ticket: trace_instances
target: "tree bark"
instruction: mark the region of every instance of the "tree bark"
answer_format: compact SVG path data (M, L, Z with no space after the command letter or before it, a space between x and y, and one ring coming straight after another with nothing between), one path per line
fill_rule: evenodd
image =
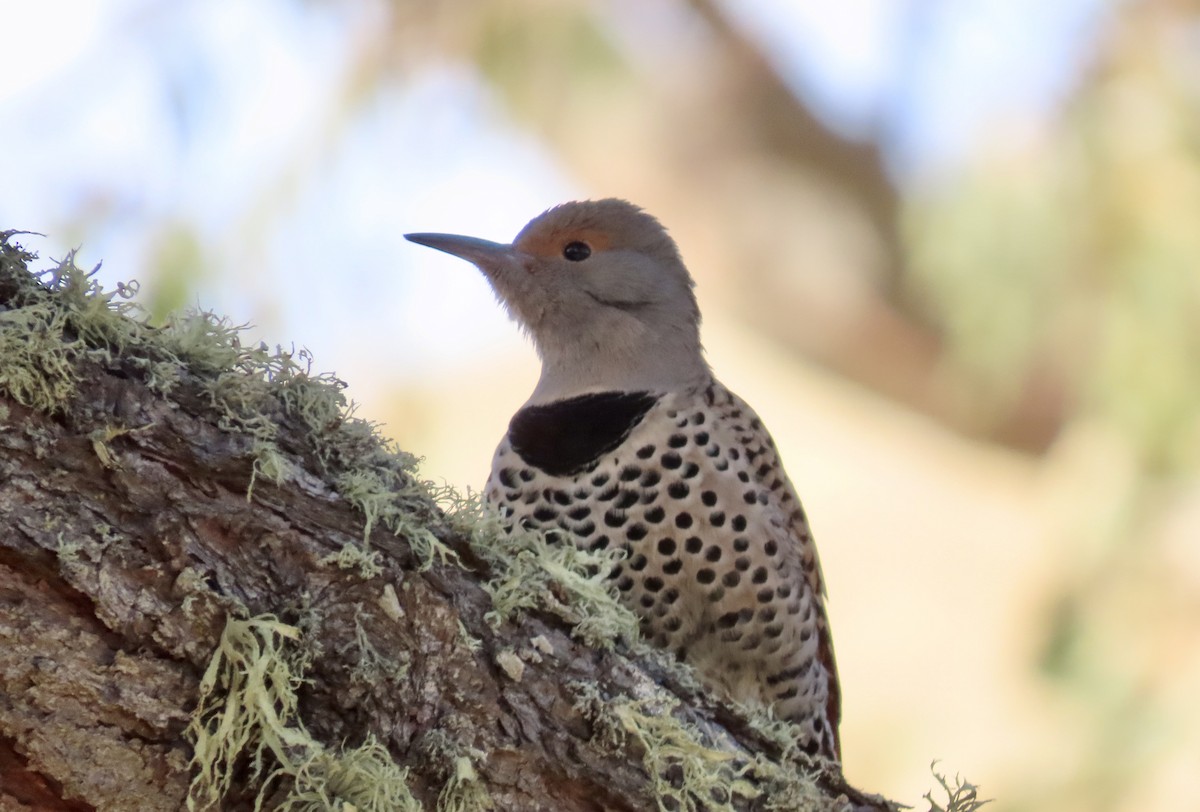
M253 769L254 737L227 761L229 785L217 804L193 788L195 728L188 730L202 694L211 713L231 686L227 678L203 681L231 623L271 617L292 631L277 640L293 669L304 668L293 713L277 697L264 708L325 753L347 752L374 738L399 767L417 808L523 810L769 809L891 808L845 785L837 770L785 757L780 742L740 711L706 697L674 666L622 642L605 651L582 644L559 612L536 606L497 623L486 584L499 567L428 496L408 500L408 530L377 520L364 541L364 513L334 486L355 461L320 438L320 431L354 431L364 454L381 454L374 437L345 412L321 428L258 368L220 369L157 347L156 331L105 308L105 330L89 327L98 293L78 294L83 274L64 263L47 284L34 283L24 267L30 259L3 234L0 273L0 349L29 331L26 341L52 339L45 349L0 353L0 810L178 810L192 797L197 808L248 809L261 794L265 807L353 809L334 787L322 803L297 802L295 775L265 778L301 746L289 738L279 750L266 749L263 772ZM263 426L244 415L233 421L215 393L214 380L243 375L266 393L254 415L270 421L272 464L263 464ZM734 777L727 789L695 790L682 760L693 745L715 772ZM414 540L426 531L458 556L445 562L414 552ZM376 555L371 566L338 566L338 553L365 549ZM29 388L27 374L42 375L60 399L50 404ZM170 386L162 385L163 365L174 366ZM669 726L649 736L645 723ZM137 340L112 339L126 328ZM316 381L299 374L289 386Z

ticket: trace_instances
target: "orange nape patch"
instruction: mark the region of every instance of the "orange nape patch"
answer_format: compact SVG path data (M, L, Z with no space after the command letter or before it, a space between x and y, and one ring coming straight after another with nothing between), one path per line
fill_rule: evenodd
M535 229L531 233L520 235L514 246L524 253L543 258L561 258L564 247L568 244L577 241L585 243L595 252L606 250L612 245L611 235L604 230L592 227L551 227L543 229Z
M620 199L610 198L601 200L565 203L547 210L527 224L513 242L517 250L547 260L560 258L565 246L574 241L585 242L594 251L636 250L667 262L680 263L676 246L656 219L632 204Z

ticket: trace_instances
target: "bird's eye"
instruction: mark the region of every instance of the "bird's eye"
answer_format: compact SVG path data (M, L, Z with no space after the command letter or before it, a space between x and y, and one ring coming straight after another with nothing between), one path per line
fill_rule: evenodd
M587 259L591 253L591 248L586 243L579 241L574 241L567 244L563 250L563 255L565 259L574 262L579 262Z

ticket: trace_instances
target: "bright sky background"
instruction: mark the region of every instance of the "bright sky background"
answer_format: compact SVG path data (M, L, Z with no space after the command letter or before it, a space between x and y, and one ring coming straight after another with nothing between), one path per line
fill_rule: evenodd
M381 2L331 3L224 0L2 0L0 11L8 35L0 56L1 228L31 229L48 235L23 241L47 260L80 245L82 263L104 262L105 284L141 276L163 226L181 222L197 229L214 275L195 282L196 304L256 325L256 333L270 342L299 343L360 389L372 379L355 350L371 340L429 351L398 353L391 372L402 377L427 375L485 347L502 352L523 341L500 313L484 283L468 266L404 243L404 230L443 230L508 240L531 215L562 199L585 194L555 162L553 155L509 121L468 66L444 64L384 87L340 130L331 129L339 101L335 93L358 29L384 23L388 7ZM747 30L762 41L788 81L836 127L853 134L877 134L898 177L908 183L961 161L980 134L1004 122L1035 121L1053 107L1087 57L1088 33L1100 17L1101 0L850 0L840 3L749 0L729 4Z

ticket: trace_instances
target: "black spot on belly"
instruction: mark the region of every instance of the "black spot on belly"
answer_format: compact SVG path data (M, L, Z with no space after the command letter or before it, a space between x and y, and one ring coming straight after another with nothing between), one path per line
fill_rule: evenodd
M614 504L617 509L624 510L630 508L639 501L639 495L637 491L629 490L622 490L619 497Z
M583 470L620 445L657 400L657 396L644 392L606 392L581 396L544 405L527 407L517 412L509 424L509 439L514 450L524 462L554 476L567 476Z

